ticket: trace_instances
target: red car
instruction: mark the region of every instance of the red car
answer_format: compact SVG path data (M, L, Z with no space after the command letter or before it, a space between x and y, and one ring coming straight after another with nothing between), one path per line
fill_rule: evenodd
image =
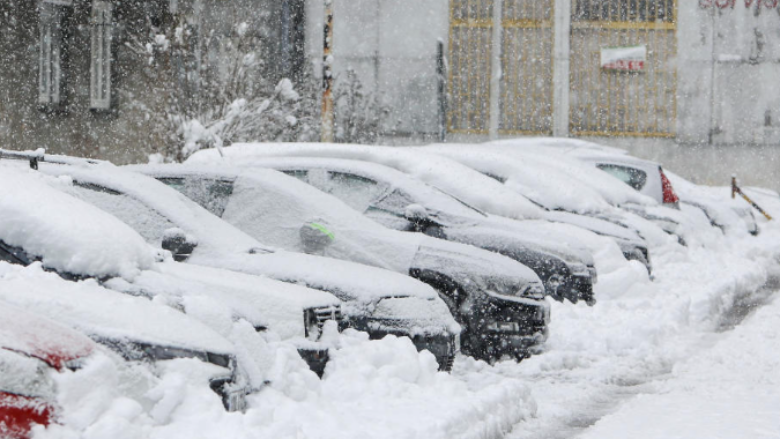
M48 425L57 420L56 391L51 375L67 368L76 369L95 349L95 343L85 336L69 328L6 303L0 301L0 437L16 439L29 438L32 426L36 424Z

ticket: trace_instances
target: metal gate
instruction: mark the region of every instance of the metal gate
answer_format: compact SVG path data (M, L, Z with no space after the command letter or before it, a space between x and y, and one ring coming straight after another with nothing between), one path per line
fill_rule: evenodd
M671 137L675 136L677 72L673 61L676 55L676 6L674 0L573 0L571 42L570 133L579 136L612 136L617 135L651 137ZM646 60L642 71L603 70L601 63L601 50L605 48L633 46L646 46Z
M502 0L502 74L499 103L500 112L499 125L501 133L512 134L550 134L552 127L552 98L553 0ZM487 134L490 116L490 86L493 24L493 0L451 0L450 31L448 131L456 133Z

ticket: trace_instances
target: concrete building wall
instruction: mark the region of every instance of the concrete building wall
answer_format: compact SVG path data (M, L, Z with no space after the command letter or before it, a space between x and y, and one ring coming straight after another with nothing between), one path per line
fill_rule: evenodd
M439 40L447 41L449 26L449 0L334 0L334 35L333 50L336 84L349 68L355 71L366 89L373 92L390 110L389 116L396 127L396 131L405 135L432 135L437 132L437 89L436 62L437 44ZM323 2L319 0L307 2L307 54L317 67L321 65L323 29Z

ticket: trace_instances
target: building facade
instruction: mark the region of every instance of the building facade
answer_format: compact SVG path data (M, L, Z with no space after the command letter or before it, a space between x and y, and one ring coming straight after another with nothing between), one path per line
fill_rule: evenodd
M169 148L177 130L175 116L191 114L205 101L222 103L221 90L206 89L210 79L232 75L235 56L244 54L235 45L257 44L263 61L257 71L242 72L251 79L241 86L252 88L252 76L278 78L297 68L293 58L303 61L302 48L291 47L289 35L294 35L296 22L302 33L301 11L289 8L289 2L269 0L236 0L228 2L213 0L2 0L0 7L0 145L10 149L45 149L49 152L107 159L120 163L146 161L149 154ZM289 38L280 37L284 25Z
M451 140L520 135L548 135L596 138L653 138L688 144L759 145L780 144L780 8L777 0L434 0L335 0L334 68L337 76L350 68L389 106L390 116L400 121L400 134L428 139L437 137L440 104L436 59L438 40L446 46L446 130ZM307 53L316 63L322 42L320 1L307 3Z

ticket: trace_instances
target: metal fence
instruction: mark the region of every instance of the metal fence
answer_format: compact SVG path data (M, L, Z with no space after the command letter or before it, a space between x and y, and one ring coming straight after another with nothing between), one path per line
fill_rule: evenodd
M676 10L675 0L572 0L569 112L569 132L576 136L618 135L674 137L676 118ZM554 0L503 0L501 12L501 66L499 131L503 134L549 135L552 131L553 99ZM447 127L452 133L487 134L490 117L490 88L494 0L450 0L450 28ZM601 65L601 49L617 46L646 46L647 56L642 69L637 71L604 70Z
M673 0L574 0L572 14L570 80L570 134L582 136L618 135L650 137L671 137L675 136L677 72L674 64L677 48L676 35L675 4ZM600 53L602 48L646 45L647 57L643 69L638 71L609 70L601 68Z

